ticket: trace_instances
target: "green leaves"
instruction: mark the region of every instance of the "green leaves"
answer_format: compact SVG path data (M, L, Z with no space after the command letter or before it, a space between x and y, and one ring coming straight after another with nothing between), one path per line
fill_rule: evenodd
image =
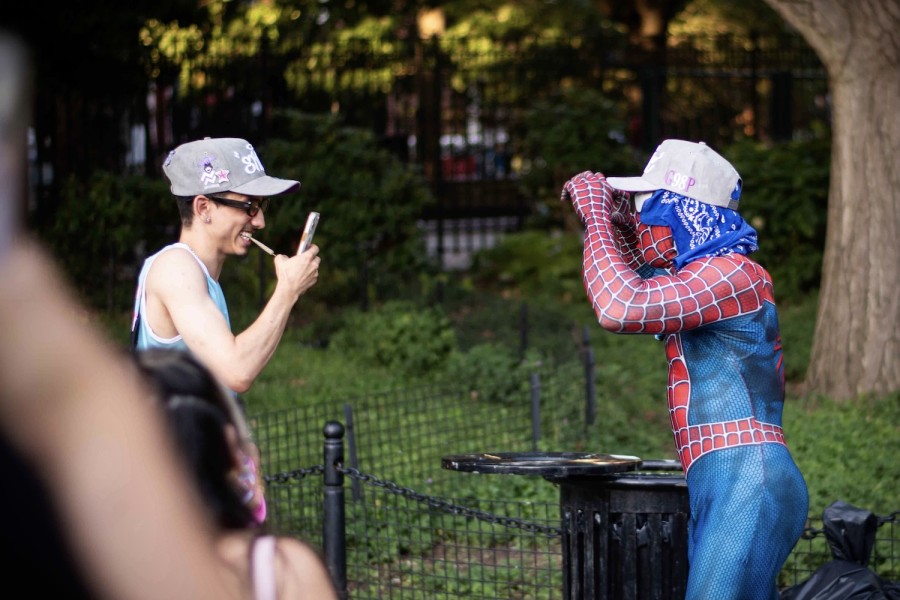
M152 252L159 246L177 239L178 211L164 182L136 176L116 176L97 170L84 182L71 177L62 187L56 217L48 230L39 232L84 299L95 306L104 306L108 309L130 307L137 275L133 262L142 251Z
M370 131L344 126L340 119L327 115L311 115L288 111L280 114L276 123L279 138L269 141L261 152L269 173L300 180L302 184L299 193L281 197L272 203L264 237L283 252L296 247L303 224L309 211L314 210L322 213L315 240L320 247L329 274L316 285L316 296L340 303L355 302L358 297L361 272L366 271L371 288L366 292L377 298L379 289L392 289L415 277L414 273L429 271L426 254L417 223L425 207L434 201L428 187L420 176L379 145Z
M537 214L544 216L543 221L558 225L565 222L570 210L559 201L560 189L570 177L585 170L598 171L611 175L636 173L642 170L634 151L625 144L623 108L598 91L588 88L570 88L561 90L533 104L527 114L522 125L524 136L522 151L527 160L521 179L523 193L537 204Z
M439 368L456 347L456 337L449 320L439 307L420 308L408 301L392 301L372 312L351 311L345 317L344 325L332 338L331 345L334 349L373 364L416 376L421 376Z
M735 144L725 150L724 154L741 174L744 182L740 212L745 219L758 230L760 250L752 256L769 271L774 281L776 296L779 300L793 301L819 288L826 229L830 165L830 140L826 138L769 145L747 141Z

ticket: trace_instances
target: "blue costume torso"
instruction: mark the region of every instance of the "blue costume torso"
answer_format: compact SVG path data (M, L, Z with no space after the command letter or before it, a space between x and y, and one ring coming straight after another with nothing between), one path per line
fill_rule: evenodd
M691 506L688 599L718 599L777 600L776 582L777 574L804 528L808 509L808 496L805 481L786 447L781 427L784 396L782 352L774 303L765 300L759 310L670 335L666 344L670 367L669 405L679 453L685 466Z

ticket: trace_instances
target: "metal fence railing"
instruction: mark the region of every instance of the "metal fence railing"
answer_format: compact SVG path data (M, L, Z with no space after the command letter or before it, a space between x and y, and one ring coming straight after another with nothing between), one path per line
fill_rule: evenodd
M559 536L546 533L559 525L559 508L557 504L474 499L446 499L435 496L427 496L363 473L355 473L350 481L366 481L366 486L360 500L346 496L345 579L350 598L562 598L562 558ZM298 536L322 548L327 544L322 535L323 523L312 518L298 519L296 488L308 488L303 497L311 499L318 493L316 506L321 510L322 498L321 478L305 478L302 483L270 483L273 524L278 530Z
M563 598L562 550L559 537L560 506L550 482L539 482L550 492L539 500L519 501L522 477L462 475L441 469L442 455L493 450L526 451L541 443L541 432L560 425L573 428L586 417L573 397L584 393L582 366L576 363L536 372L520 405L501 405L477 400L462 385L437 385L374 395L328 406L301 408L253 416L252 421L267 477L271 527L280 532L295 535L323 549L339 542L327 536L340 536L348 592L351 598ZM322 426L330 420L345 424L340 472L345 476L340 486L346 527L337 530L325 506ZM832 557L821 527L822 517L811 516L806 530L780 573L779 584L784 588L802 582ZM869 567L888 580L900 580L900 546L895 513L879 519L878 535ZM488 495L485 486L495 487Z
M544 358L519 372L523 382L505 400L486 393L484 383L468 381L441 382L250 416L267 480L271 527L327 549L340 542L347 589L351 598L520 598L553 599L564 598L561 498L555 485L538 477L514 477L455 472L442 468L442 458L448 455L577 448L587 430L592 430L592 447L604 447L613 419L622 399L597 392L590 384L603 373L601 360L596 374L588 331L558 315L524 304L511 304L490 312L491 339L524 355L533 350ZM786 588L804 581L832 558L820 515L811 515L805 532L782 569L778 583ZM342 423L342 451L338 467L345 526L337 529L323 499L335 490L327 484L323 424ZM900 540L895 513L881 518L869 566L885 579L900 580ZM459 330L461 347L473 347L488 324L471 318ZM598 415L605 415L601 427L592 420Z
M343 581L351 598L520 598L563 599L563 551L560 535L560 504L553 502L529 502L479 499L471 497L451 499L426 494L354 469L342 469L352 484L362 482L365 486L363 494L346 496L344 537L339 541L324 539L322 532L335 531L323 509L322 467L318 467L273 475L268 478L272 525L280 532L296 535L321 548L338 543L341 548ZM821 518L812 518L780 574L779 585L784 589L804 581L833 557L823 534ZM869 567L885 579L895 580L900 572L899 544L895 514L879 519L879 531Z

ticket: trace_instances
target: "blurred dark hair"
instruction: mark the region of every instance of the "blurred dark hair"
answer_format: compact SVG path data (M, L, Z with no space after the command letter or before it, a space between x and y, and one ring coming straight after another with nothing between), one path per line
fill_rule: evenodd
M233 400L230 394L202 364L188 352L168 349L146 349L134 353L137 365L155 386L176 444L196 482L205 503L220 526L230 529L246 528L254 524L252 513L243 501L232 477L232 471L237 465L226 434L226 425L235 424L230 413Z

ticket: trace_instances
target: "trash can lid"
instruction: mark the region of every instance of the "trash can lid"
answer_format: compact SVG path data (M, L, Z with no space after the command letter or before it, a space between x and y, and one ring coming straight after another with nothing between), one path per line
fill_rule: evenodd
M488 452L483 453L454 455L442 457L442 469L481 473L537 475L544 477L561 478L575 476L605 475L635 470L643 461L636 456L567 452Z

